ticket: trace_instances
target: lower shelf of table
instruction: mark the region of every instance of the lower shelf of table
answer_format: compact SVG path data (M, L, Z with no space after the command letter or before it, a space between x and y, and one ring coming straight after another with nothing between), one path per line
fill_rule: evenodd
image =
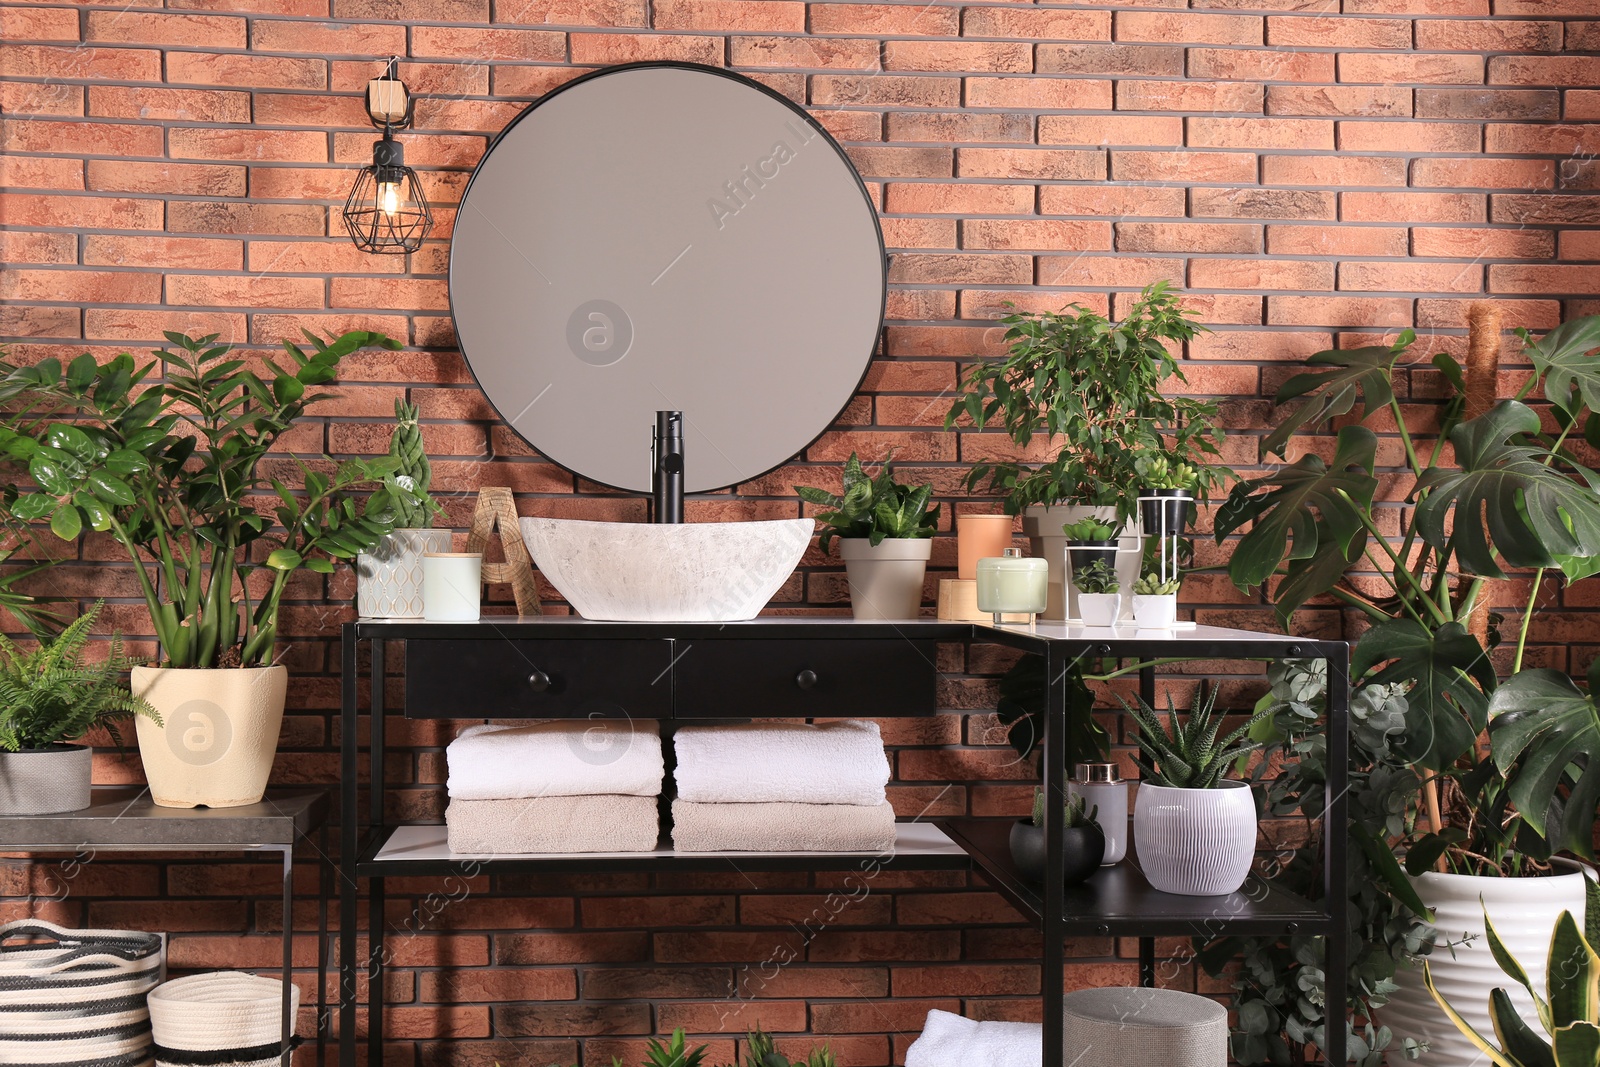
M373 876L478 873L594 873L749 869L768 871L877 869L966 870L972 865L966 850L930 823L898 823L895 846L887 852L837 853L803 852L676 852L665 834L653 852L567 853L527 855L475 855L451 852L444 825L399 826L366 849L357 865L358 876Z
M1122 863L1102 868L1086 882L1066 889L1063 902L1067 934L1079 936L1198 936L1271 934L1326 931L1332 923L1322 907L1253 877L1236 893L1219 897L1193 897L1164 893L1149 886L1131 854ZM1029 921L1042 926L1043 906L1041 887L1022 879L1010 857L1009 836L1012 819L954 819L937 821L936 825L971 856L976 869Z

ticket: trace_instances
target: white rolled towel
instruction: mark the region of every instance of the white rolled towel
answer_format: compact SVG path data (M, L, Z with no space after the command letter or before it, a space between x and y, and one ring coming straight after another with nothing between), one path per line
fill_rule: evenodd
M519 726L472 725L447 746L448 796L453 799L488 800L597 795L659 796L665 773L658 723L652 720L643 721L594 719L549 721Z
M935 1009L928 1013L923 1032L907 1050L904 1067L1038 1067L1042 1062L1042 1025L1034 1023L971 1020L962 1016Z
M849 720L816 725L789 723L755 723L680 728L673 739L677 762L675 778L678 799L696 803L743 803L782 802L876 806L885 804L890 767L876 722Z

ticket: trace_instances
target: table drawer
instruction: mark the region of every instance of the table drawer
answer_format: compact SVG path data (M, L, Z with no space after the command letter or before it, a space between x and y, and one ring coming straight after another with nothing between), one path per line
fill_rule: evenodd
M406 651L406 716L413 718L579 718L591 715L666 718L672 712L671 647L669 640L567 640L537 641L494 639L490 640L409 640Z
M674 668L677 718L760 717L850 717L927 716L937 711L935 642L891 638L866 640L837 639L805 640L713 639L678 642Z

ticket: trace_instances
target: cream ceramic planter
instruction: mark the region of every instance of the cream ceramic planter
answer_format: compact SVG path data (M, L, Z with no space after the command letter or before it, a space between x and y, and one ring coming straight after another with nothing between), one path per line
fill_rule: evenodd
M1562 910L1570 910L1582 925L1586 902L1585 874L1580 870L1550 877L1504 878L1428 872L1411 879L1423 903L1434 912L1438 934L1435 950L1428 957L1435 984L1447 1001L1481 1034L1494 1034L1486 1007L1493 988L1505 988L1521 1014L1536 1033L1543 1033L1530 998L1522 987L1508 978L1494 960L1484 937L1485 907L1511 954L1533 979L1537 989L1543 990L1552 930ZM1446 1016L1423 986L1421 966L1400 966L1394 979L1399 988L1377 1014L1398 1038L1411 1037L1427 1042L1431 1049L1417 1061L1427 1067L1490 1067L1490 1060L1466 1039Z
M1177 594L1139 594L1135 593L1131 596L1133 614L1135 625L1141 629L1172 629L1177 618Z
M1246 880L1254 857L1257 823L1255 804L1248 783L1228 779L1213 789L1185 789L1166 787L1145 780L1138 786L1134 818L1134 844L1140 867L1152 887L1163 892L1191 896L1214 896L1234 893Z
M1033 505L1025 509L1023 516L1023 532L1030 540L1030 555L1046 559L1048 567L1048 606L1041 618L1057 620L1079 617L1076 593L1067 576L1066 555L1067 537L1061 532L1064 524L1090 518L1105 522L1115 522L1115 507L1092 507L1073 505ZM1139 576L1138 529L1126 525L1120 533L1115 568L1121 588L1130 589Z
M931 558L932 541L928 538L887 538L874 548L867 538L838 538L840 556L845 560L853 616L858 619L881 620L915 619L919 615L927 561Z
M425 554L448 552L451 547L451 531L446 529L402 528L388 533L370 553L361 553L357 558L357 609L360 616L366 618L422 618L424 614L423 589L423 559Z
M0 816L47 814L80 810L90 805L92 770L92 749L84 745L61 744L39 749L0 752Z
M254 668L132 668L133 695L145 698L161 715L162 726L140 716L136 722L140 754L155 804L171 807L231 807L257 803L262 797L273 765L283 716L288 672L285 666Z
M1110 627L1116 624L1121 613L1122 597L1120 593L1102 593L1098 594L1078 593L1079 615L1085 627Z

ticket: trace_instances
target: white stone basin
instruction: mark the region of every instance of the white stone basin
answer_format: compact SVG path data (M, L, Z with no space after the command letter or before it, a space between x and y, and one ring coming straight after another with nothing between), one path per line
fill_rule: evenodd
M670 622L737 621L755 618L797 566L815 529L813 519L687 524L647 524L522 517L520 527L535 565L580 615L589 620Z

